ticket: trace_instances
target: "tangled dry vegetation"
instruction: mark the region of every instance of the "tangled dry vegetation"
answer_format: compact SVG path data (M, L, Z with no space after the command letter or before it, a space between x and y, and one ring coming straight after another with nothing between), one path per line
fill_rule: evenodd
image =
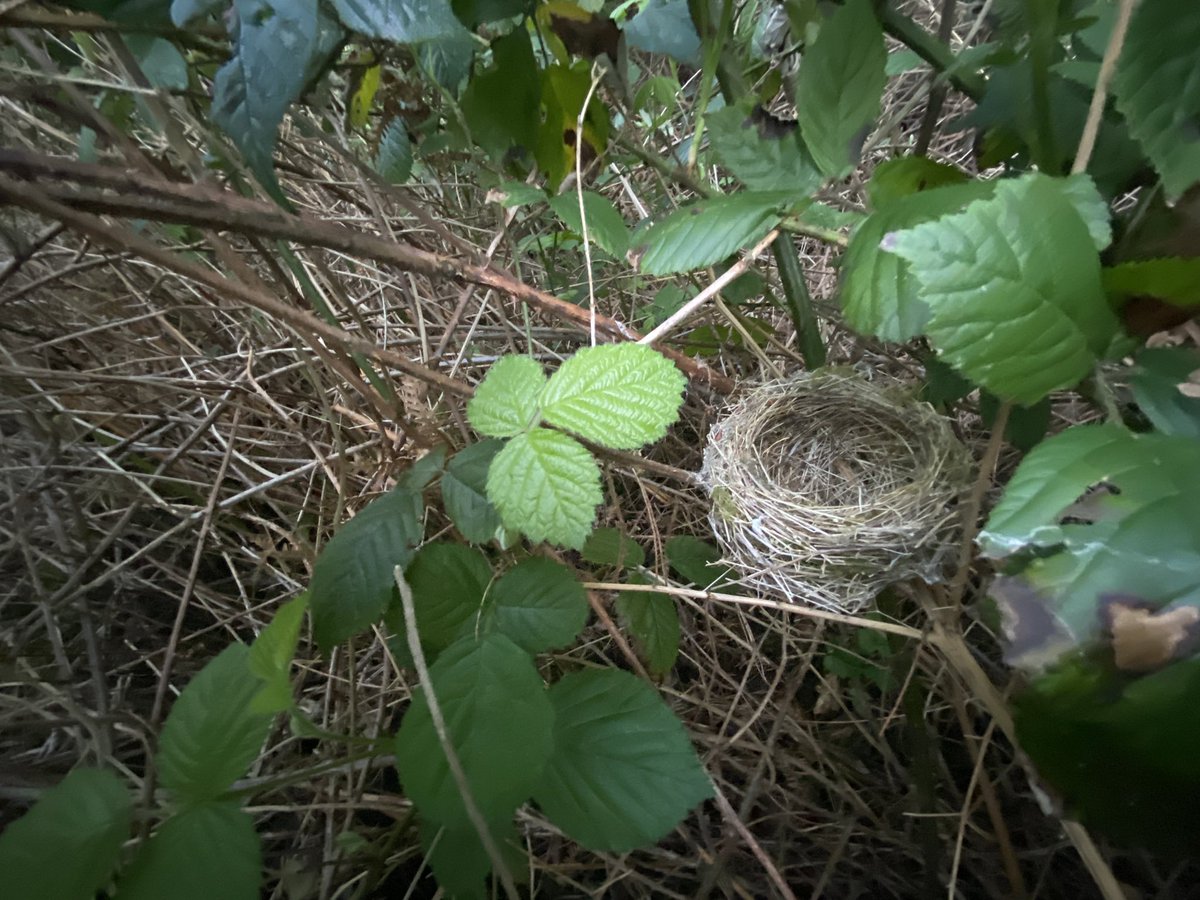
M467 444L463 396L502 352L529 352L552 363L585 341L580 329L488 286L438 278L373 256L243 229L101 219L77 204L71 227L11 205L0 212L8 246L0 266L0 534L0 785L5 821L81 761L113 766L138 784L171 697L229 640L254 638L280 603L304 588L321 542L436 440ZM873 632L749 595L713 600L678 592L684 632L679 663L661 686L744 830L709 803L657 847L617 858L580 851L529 808L519 818L537 895L545 897L766 897L776 895L771 866L797 896L905 898L940 896L951 875L961 897L1082 897L1090 878L1055 820L1041 813L1012 750L920 636L925 616L904 585L883 596ZM409 813L386 757L349 761L346 746L294 735L282 722L244 786L258 788L251 808L264 838L272 899L431 896L415 838L389 829ZM465 163L433 159L428 180L404 190L379 185L297 120L284 136L285 186L306 217L460 260L493 260L533 284L582 285L581 259L574 249L539 258L515 251L520 237L555 229L546 219L503 216ZM682 533L710 538L705 494L689 474L701 468L700 446L726 399L695 381L680 424L643 462L609 459L602 524L616 524L648 548L651 567L666 579L663 540ZM297 693L321 728L370 736L393 732L415 686L377 634L324 657L302 642ZM75 159L75 111L53 112L37 101L43 72L25 71L21 92L0 99L4 146ZM825 322L832 359L912 378L914 361L853 340L836 322L833 261L827 248L807 240L797 245ZM728 378L747 383L797 368L788 319L763 307L777 330L753 351L728 341L705 358ZM872 153L882 155L919 125L927 81L916 73L900 82ZM549 664L628 665L607 624L594 623L577 649ZM1155 896L1180 888L1186 873L1116 854L1117 873ZM102 163L125 167L130 153L188 164L178 145L140 134L141 148L102 142ZM662 190L654 172L618 162L630 188L611 182L611 198L637 219L630 197ZM95 84L128 85L117 64L92 59L73 89L84 104ZM967 636L993 682L1007 683L985 623L976 621ZM642 300L614 281L601 301L606 312L627 322ZM963 137L949 136L934 156L963 162ZM182 103L170 110L180 139L196 133ZM431 505L426 535L445 535L449 522ZM253 300L262 294L307 317L285 317ZM968 411L958 425L975 448L979 424ZM461 391L419 377L423 366L455 381ZM343 339L315 330L315 308ZM583 567L582 576L601 583L613 574ZM135 238L168 254L150 257ZM26 31L35 48L52 39Z

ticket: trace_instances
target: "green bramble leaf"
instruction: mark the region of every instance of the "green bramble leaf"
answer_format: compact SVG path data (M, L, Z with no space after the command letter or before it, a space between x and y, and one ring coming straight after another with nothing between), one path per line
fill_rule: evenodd
M822 177L802 140L796 123L779 119L758 106L747 103L741 103L710 113L706 118L706 126L712 148L721 163L751 191L789 191L796 198L806 197L821 184Z
M470 33L455 16L448 0L332 0L332 4L342 22L350 29L366 36L409 45L444 41L470 37Z
M4 873L4 889L7 895L24 900L92 900L99 889L106 885L118 861L122 845L129 837L132 801L128 790L114 774L106 770L80 768L72 771L59 783L42 794L35 805L0 834L0 872Z
M616 601L616 608L639 647L651 674L657 677L663 675L672 668L678 655L680 636L680 623L675 601L668 595L651 591L639 592L620 592ZM639 573L633 573L629 579L630 583L648 583L647 579Z
M189 683L172 707L161 732L156 760L162 785L172 791L181 802L194 804L220 797L257 757L265 741L273 718L271 713L252 710L252 703L263 685L250 669L250 649L243 644L233 643L207 664Z
M596 508L602 500L599 468L588 450L568 435L537 427L532 431L513 438L495 458L489 470L487 490L506 527L524 532L533 542L545 540L575 549L581 548L594 522Z
M608 527L596 529L587 539L581 553L583 559L594 564L622 568L637 568L645 563L645 554L640 544L630 538L617 528Z
M1113 85L1117 107L1128 122L1130 134L1140 143L1161 177L1168 199L1175 199L1200 179L1200 80L1196 74L1200 69L1200 17L1191 9L1185 10L1174 0L1143 0L1134 12L1118 63Z
M547 423L571 432L595 443L616 449L633 449L661 439L678 416L686 381L674 364L648 346L632 343L619 343L581 349L566 360L551 378L541 397L542 417Z
M735 593L739 592L737 586L731 582L736 575L729 566L720 564L722 554L719 547L690 535L676 535L667 541L664 549L671 568L684 579L701 589Z
M497 581L487 599L483 622L483 629L503 634L528 653L537 653L566 647L576 639L588 616L589 608L584 590L570 569L549 559L533 558L519 563Z
M394 584L394 566L407 566L423 536L423 505L419 491L399 487L371 502L334 534L316 560L309 592L314 638L323 652L366 629L379 620L391 601Z
M821 171L833 178L843 177L857 161L863 141L880 108L880 102L887 79L885 70L887 59L882 30L872 10L870 0L851 0L837 9L822 25L816 40L804 55L796 84L797 117L803 138Z
M477 640L469 636L448 647L430 668L430 680L444 716L448 737L458 756L477 807L487 822L506 821L539 783L552 748L553 708L532 657L502 634L488 634ZM463 803L438 739L423 692L417 692L395 739L396 767L406 793L425 820L452 828L471 827Z
M587 218L588 235L591 241L618 260L623 260L629 248L630 236L628 227L618 211L606 197L591 191L583 191L584 212ZM583 221L580 215L578 194L573 191L552 198L549 205L562 221L576 234L583 237Z
M1102 277L1105 290L1112 296L1146 296L1153 297L1178 306L1200 306L1200 258L1165 257L1156 259L1127 261L1103 270Z
M467 412L470 423L479 432L490 437L511 437L527 431L539 422L539 399L546 382L546 377L541 365L528 356L507 355L494 364L468 404Z
M569 674L551 687L549 697L554 712L553 755L534 788L533 798L552 822L574 840L594 851L621 853L656 842L680 822L690 809L712 795L711 785L679 720L653 688L627 672L603 668Z
M474 622L480 614L483 598L492 579L492 569L479 550L456 544L438 542L428 544L417 553L405 574L412 591L417 628L423 646L432 658L459 638L472 633ZM403 623L402 610L395 621ZM391 624L399 630L404 626ZM402 637L405 631L397 630Z
M225 900L257 900L262 876L261 846L250 815L231 803L206 803L185 810L166 821L135 858L127 873L119 882L117 895L124 900L211 900L217 896Z
M1032 406L1054 389L1071 386L1087 374L1118 328L1101 289L1099 259L1091 233L1057 182L1045 176L1035 175L997 184L993 198L972 203L964 212L884 236L883 247L905 259L923 289L922 295L933 314L924 330L942 358L999 397Z
M409 179L413 166L413 149L404 119L398 115L383 129L374 165L376 172L386 181L392 184L401 184Z
M661 222L652 226L643 233L635 248L645 248L638 265L640 271L649 275L663 275L689 271L718 263L742 248L747 248L763 238L780 220L780 210L796 199L794 192L745 192L702 200L674 212Z
M1200 383L1200 352L1186 347L1144 349L1138 356L1136 368L1130 379L1133 394L1138 405L1157 430L1163 433L1200 438ZM1187 390L1195 384L1195 390Z
M924 299L916 278L910 273L908 264L899 256L881 249L880 244L886 234L959 211L971 202L990 195L995 185L990 182L971 181L966 183L929 189L897 198L870 215L859 227L850 240L842 264L844 275L840 297L847 322L857 331L891 341L906 341L921 333L929 319L930 310Z
M251 712L274 713L288 709L292 702L290 667L296 650L305 612L308 605L308 595L302 593L286 603L277 610L272 620L250 647L248 665L252 674L264 683L251 702Z
M540 74L527 30L521 28L495 40L491 45L492 67L473 76L462 98L462 111L470 125L471 138L497 162L502 162L506 155L515 148L532 150L536 141L539 122Z
M1110 221L1111 215L1108 203L1099 192L1094 181L1089 175L1081 173L1052 181L1074 207L1086 225L1097 250L1104 250L1112 242L1112 233Z
M867 185L867 190L870 206L876 210L884 208L907 196L938 187L965 183L968 179L967 174L957 167L935 161L923 156L907 156L885 161L876 166Z
M468 541L479 544L486 543L496 536L501 524L500 516L486 494L487 474L492 461L503 446L503 442L495 439L485 439L458 452L451 460L442 479L441 488L445 510L458 529Z

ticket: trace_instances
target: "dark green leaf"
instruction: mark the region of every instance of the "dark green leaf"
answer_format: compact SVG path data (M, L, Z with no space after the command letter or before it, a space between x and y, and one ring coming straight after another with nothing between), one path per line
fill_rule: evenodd
M422 69L439 85L456 98L460 93L463 83L470 73L478 44L472 34L464 30L444 37L426 41L419 44L415 50Z
M187 63L180 51L170 42L164 39L147 35L131 35L123 36L124 41L151 85L157 88L182 91L188 87L188 76Z
M660 53L671 57L679 62L691 65L699 64L700 58L700 40L696 32L689 12L687 0L650 0L640 5L637 15L626 22L623 32L629 48L649 53Z
M216 13L225 8L228 0L173 0L170 6L170 19L179 28L186 28L196 20Z
M997 184L992 199L974 202L964 212L886 235L883 246L904 258L923 288L922 298L933 313L925 330L941 357L994 394L1030 406L1053 390L1074 385L1088 372L1119 328L1100 287L1098 255L1089 229L1056 180L1038 174Z
M532 11L532 3L528 0L451 0L453 11L468 29L475 29L478 25L495 22Z
M804 55L796 85L797 114L801 132L816 163L826 175L837 178L845 175L858 159L864 139L880 108L880 101L887 78L885 72L887 57L881 28L872 10L870 0L849 0L831 15L822 26L816 40Z
M439 444L407 467L396 479L397 489L420 492L435 478L441 473L445 465L447 446L443 444Z
M921 333L930 316L930 309L921 297L918 284L904 259L880 249L880 243L886 234L958 211L974 200L990 195L995 185L987 182L970 182L965 184L932 189L903 197L868 217L851 238L842 262L844 275L841 291L841 301L847 321L856 331L892 341L906 341Z
M471 78L462 100L462 108L468 122L472 138L497 162L501 162L512 147L533 150L537 134L541 88L539 72L527 31L521 27L492 43L493 66Z
M820 185L823 179L801 138L795 121L782 121L758 106L743 103L708 114L706 124L711 145L718 158L749 190L788 191L796 198L806 197Z
M1166 434L1200 438L1200 378L1200 353L1189 347L1147 349L1141 352L1137 359L1137 368L1131 379L1134 397L1142 411L1157 429ZM1195 386L1190 394L1180 389L1188 385Z
M606 252L620 260L624 258L629 248L629 230L623 218L610 201L603 196L590 191L583 191L583 200L589 239ZM580 214L578 194L572 191L555 197L550 202L550 206L562 221L578 235L583 236L583 220Z
M648 592L621 592L616 599L616 607L642 651L648 669L652 675L660 676L672 669L678 654L680 635L680 623L675 601L668 594ZM631 583L644 583L636 574L630 578Z
M309 591L314 637L323 652L377 622L389 604L394 584L394 566L407 566L423 533L421 497L417 492L398 489L371 502L335 533L317 558Z
M967 174L957 167L937 162L922 156L908 156L885 161L876 167L867 186L868 197L872 208L879 210L897 202L904 197L934 188L964 183L968 180Z
M614 566L620 568L637 568L645 563L645 555L641 546L617 528L606 527L596 529L588 538L583 547L581 555L586 561L599 565Z
M227 647L206 665L188 684L172 707L161 732L156 760L162 785L172 791L180 801L195 803L212 799L224 793L257 757L267 736L273 718L271 714L252 711L251 704L263 683L251 673L249 648L238 642Z
M413 154L411 142L404 119L398 115L384 129L381 136L374 166L377 173L386 181L393 184L405 183L410 177L413 165Z
M786 205L791 195L781 192L746 192L699 201L678 210L642 234L638 244L646 248L638 266L644 274L662 275L688 271L720 262L738 250L749 247L762 238L780 221L780 209Z
M1128 261L1103 270L1102 275L1105 290L1116 296L1150 296L1178 306L1200 306L1200 257L1194 258L1165 257L1157 259Z
M495 439L486 439L463 449L451 459L441 483L442 496L446 512L464 537L474 543L485 543L493 538L501 524L499 515L486 495L487 474L492 460L503 446L503 442Z
M249 814L232 804L205 804L185 810L169 819L142 849L119 884L118 895L122 900L212 900L258 900L261 880L261 847Z
M685 580L702 589L737 593L736 587L730 583L735 574L731 568L720 563L722 553L716 546L689 535L677 535L666 542L665 551L671 567Z
M535 653L566 647L575 640L587 619L589 608L584 590L570 569L549 559L535 558L523 561L506 573L495 585L489 598L486 615L487 629L505 635L526 652Z
M132 802L128 791L117 777L108 770L82 769L71 771L58 785L45 791L26 814L9 825L0 836L0 870L3 874L6 895L23 900L92 900L98 890L106 885L117 863L122 845L129 835Z
M554 715L554 753L533 795L547 817L573 839L591 850L621 853L657 842L682 820L689 810L712 795L711 786L681 723L651 687L628 673L611 669L583 671L566 676L550 689Z
M492 569L479 551L462 545L439 542L428 544L418 552L406 572L406 578L412 590L418 631L423 645L431 656L438 654L460 637L473 631L472 625L480 614L484 595L492 579Z
M478 640L466 638L446 649L430 669L430 679L446 722L449 739L458 756L475 801L486 820L493 822L507 819L539 783L551 752L553 710L532 658L504 635L490 634ZM470 827L459 791L452 777L422 692L417 693L396 737L396 764L403 787L424 819L458 829Z
M1161 176L1167 197L1175 199L1200 179L1200 80L1196 74L1200 67L1200 17L1191 9L1185 11L1173 0L1143 0L1134 12L1113 83L1117 106L1127 119L1132 134L1140 142Z
M421 843L428 863L442 889L456 900L486 900L490 897L485 880L492 869L492 863L475 829L471 826L441 827L422 822L420 828ZM509 871L518 880L529 865L511 820L489 826L493 840L508 865Z
M212 120L235 142L252 171L264 185L281 196L273 171L273 156L277 135L277 128L291 103L299 98L308 82L323 67L344 36L338 23L321 12L319 5L288 0L234 0L233 10L237 18L237 35L232 58L217 72L213 83Z
M1015 447L1023 452L1028 452L1045 437L1051 420L1052 410L1051 398L1047 397L1032 406L1012 406L1005 429L1005 438ZM980 416L986 426L990 428L1002 402L988 391L981 391L980 400Z
M447 0L332 0L332 4L343 24L348 28L367 36L405 44L412 44L456 38L469 37L469 32L455 16Z

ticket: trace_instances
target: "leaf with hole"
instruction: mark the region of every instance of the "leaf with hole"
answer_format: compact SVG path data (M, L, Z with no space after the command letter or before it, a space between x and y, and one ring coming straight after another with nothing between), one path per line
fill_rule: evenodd
M553 709L532 658L504 635L490 634L478 639L464 638L446 650L430 668L430 679L444 717L448 740L456 752L477 808L489 823L508 819L539 782L552 748ZM417 691L395 740L396 766L406 793L425 820L454 828L470 827L459 789L452 776L422 691Z
M701 200L674 212L636 237L634 252L644 248L638 264L640 271L649 275L665 275L688 271L716 264L741 249L748 248L766 236L780 220L782 210L796 198L792 192L746 192Z
M827 176L839 178L846 174L857 160L867 133L879 111L882 94L887 78L885 71L887 57L882 31L868 0L850 0L834 11L822 25L816 40L804 54L796 84L796 105L800 130L817 165Z
M323 548L316 561L309 590L309 600L315 640L323 653L379 621L391 601L394 584L393 567L407 565L423 535L423 506L420 495L413 491L399 488L374 500L340 528Z
M533 542L545 540L575 549L581 548L595 520L596 508L602 500L599 468L589 452L577 441L567 435L541 428L514 437L495 458L489 470L487 491L507 528L521 531Z
M156 758L161 784L173 792L177 799L192 804L216 798L229 789L257 757L266 739L273 717L270 713L256 712L250 706L263 684L250 670L250 649L239 642L227 647L207 664L188 684L172 707L161 732Z
M1185 11L1175 0L1143 0L1134 11L1113 83L1117 107L1128 121L1131 134L1139 141L1160 175L1168 198L1175 199L1200 179L1200 77L1200 17L1192 10Z
M586 622L589 607L583 587L570 569L549 559L535 558L522 561L503 575L495 584L488 598L484 615L484 630L503 634L528 653L537 653L563 648L573 643Z
M600 852L622 853L658 841L680 822L689 810L712 795L710 783L681 723L652 688L629 673L611 669L571 673L552 686L548 695L554 711L554 753L535 788L534 799L551 822L586 848Z
M620 343L583 348L567 359L551 378L541 397L542 417L546 422L598 444L616 449L633 449L661 439L678 416L686 380L673 363L648 346L634 343Z
M119 883L117 893L121 900L209 900L218 897L227 900L257 900L262 876L261 843L250 816L234 804L206 803L183 811L167 820L142 848Z
M539 422L539 401L547 380L541 365L528 356L506 355L494 364L468 404L467 410L470 423L479 433L492 437L510 437L527 431Z
M58 784L42 793L35 805L0 834L0 869L4 874L5 892L23 900L90 900L107 884L118 861L122 845L129 838L132 802L129 791L114 774L106 770L79 768L69 773Z
M486 494L487 474L492 461L503 446L503 442L495 439L486 439L460 450L451 460L440 485L446 512L464 537L473 543L484 544L495 537L501 525L500 516Z
M999 397L1032 406L1054 389L1072 386L1088 373L1119 328L1101 289L1099 258L1087 226L1055 180L1034 174L998 184L991 199L974 202L963 212L884 236L883 247L906 260L932 313L925 331L943 359Z

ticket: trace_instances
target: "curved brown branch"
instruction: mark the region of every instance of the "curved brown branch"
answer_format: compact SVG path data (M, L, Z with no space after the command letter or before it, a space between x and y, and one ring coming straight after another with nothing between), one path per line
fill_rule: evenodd
M588 331L592 322L589 311L529 285L499 267L476 265L335 224L291 214L275 206L204 185L176 183L148 174L110 166L81 163L66 158L42 156L12 149L0 149L0 171L16 177L5 180L5 200L29 208L30 194L19 189L22 183L44 199L63 209L78 212L146 219L287 240L304 245L318 246L386 263L430 277L491 288L524 302L546 315ZM724 394L733 392L734 382L704 364L664 345L654 345L693 382ZM596 315L596 333L614 341L639 340L639 332L608 316Z

